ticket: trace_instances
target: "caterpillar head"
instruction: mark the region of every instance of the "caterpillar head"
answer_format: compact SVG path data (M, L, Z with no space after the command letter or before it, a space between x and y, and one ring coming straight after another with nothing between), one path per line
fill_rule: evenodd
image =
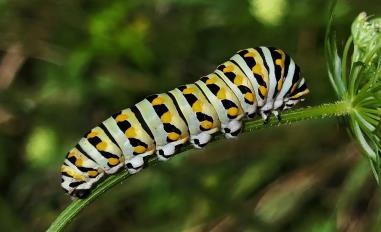
M304 78L303 78L299 80L295 86L297 87L295 88L293 88L288 96L282 102L282 103L276 101L274 105L274 109L280 108L283 110L289 109L296 105L298 103L302 101L304 101L304 97L310 92L309 89L308 89Z
M286 101L285 101L282 107L282 110L285 110L293 108L295 105L301 101L305 100L303 99L299 99L295 100L289 99Z
M61 166L61 186L68 195L70 195L73 199L78 198L82 199L87 197L90 194L93 187L99 180L103 177L104 173L98 173L98 175L93 177L91 177L85 172L81 172L81 171L71 167L66 164L65 164Z

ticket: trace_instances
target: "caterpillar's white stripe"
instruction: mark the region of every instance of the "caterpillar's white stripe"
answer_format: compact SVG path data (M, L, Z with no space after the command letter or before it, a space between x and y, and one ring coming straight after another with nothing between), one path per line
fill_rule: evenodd
M136 106L142 115L144 119L152 133L154 137L154 139L157 145L161 146L167 144L166 137L167 139L167 133L164 129L163 124L154 109L151 103L146 99L145 99L135 105Z
M133 148L130 143L126 136L125 136L124 132L121 131L116 122L114 118L111 117L106 120L103 123L111 135L115 140L120 148L121 148L123 155L133 154Z
M195 114L180 90L176 88L176 89L170 91L170 93L172 93L178 103L179 106L181 111L182 111L187 123L189 131L191 135L194 135L200 132L199 126L200 126L199 120L197 118L196 114Z
M202 91L206 96L207 98L211 103L215 109L219 118L221 123L227 123L229 120L227 116L226 111L220 100L210 91L204 82L200 81L196 81L195 83L200 87Z
M279 92L276 98L276 100L280 100L284 98L284 97L290 89L293 83L292 82L293 77L294 75L295 69L295 65L294 61L290 58L290 63L288 68L288 72L286 78L284 79L281 91Z
M260 47L264 55L265 61L269 69L268 71L269 75L269 81L267 91L268 89L267 96L265 101L265 105L260 109L263 111L267 111L273 108L273 98L275 90L275 89L277 86L277 81L275 75L275 68L271 54L268 48L266 47Z
M108 165L108 160L100 154L98 150L85 138L81 138L78 144L80 145L80 146L86 154L90 157L101 166L103 170L104 170L107 174L110 169L110 168Z

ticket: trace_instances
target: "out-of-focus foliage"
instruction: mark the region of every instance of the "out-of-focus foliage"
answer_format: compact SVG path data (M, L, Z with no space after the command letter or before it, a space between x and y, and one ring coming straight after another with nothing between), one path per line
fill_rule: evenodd
M45 229L55 217L70 201L60 188L58 170L66 152L85 131L118 110L130 106L148 94L166 91L180 84L188 83L209 72L239 49L262 45L278 46L289 52L301 67L312 92L305 104L311 105L334 100L334 95L327 77L323 52L325 27L329 11L329 1L301 0L252 0L248 1L152 0L66 1L0 1L0 46L2 50L0 68L0 227L3 231L40 231ZM106 194L85 210L69 229L76 231L118 231L274 231L278 230L301 231L381 231L379 191L356 147L350 143L347 134L333 121L300 123L292 126L260 131L233 141L221 141L202 150L175 157L169 162L145 170ZM346 38L350 31L352 21L360 11L380 15L381 5L376 1L339 1L335 24L339 38Z

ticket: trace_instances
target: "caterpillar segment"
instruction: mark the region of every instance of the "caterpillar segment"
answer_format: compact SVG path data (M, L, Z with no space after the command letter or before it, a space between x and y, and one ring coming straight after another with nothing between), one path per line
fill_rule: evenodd
M213 106L216 111L221 124L221 131L225 136L227 138L234 138L238 136L241 130L242 126L242 119L244 116L244 112L242 108L238 99L234 93L225 83L219 76L214 73L203 77L195 83L202 91L206 96Z
M271 55L271 52L269 48L265 47L261 47L257 50L259 50L261 55L265 60L266 66L268 67L269 77L269 84L268 91L266 99L265 104L261 107L260 112L261 115L264 120L267 121L269 113L272 111L274 102L274 97L276 96L277 90L277 86L278 82L276 72L276 66ZM280 76L280 71L279 74Z
M144 158L151 155L155 152L155 142L152 135L150 134L150 130L145 128L143 124L144 121L138 119L139 115L139 111L134 107L130 109L126 109L119 112L114 115L103 122L103 125L107 128L110 133L115 139L122 151L125 158L125 165L129 173L133 174L139 171L143 168L144 162Z
M267 59L268 66L270 70L270 90L267 96L265 105L261 109L260 113L265 121L266 122L268 118L270 112L280 120L279 111L274 108L274 104L283 86L286 70L288 66L289 61L289 57L280 49L275 48L271 47L261 47L262 53L266 60Z
M255 94L258 109L262 108L266 102L267 97L269 88L268 87L270 83L269 78L269 69L265 59L264 58L260 49L248 48L250 49L245 49L240 51L232 57L230 60L238 65L244 73L251 83ZM264 111L259 110L260 114L261 114L262 118L266 119L265 115L262 112Z
M284 76L282 82L282 86L275 99L273 109L277 111L279 109L283 109L283 107L285 100L284 100L287 94L288 96L290 92L293 85L299 81L299 75L300 77L299 68L294 62L288 55L286 55L284 72Z
M232 90L239 100L241 106L248 118L254 118L257 108L257 104L256 100L255 95L252 90L253 88L249 80L246 76L236 64L230 61L228 61L218 66L215 72L229 87Z
M124 157L121 150L114 142L114 138L108 135L108 131L102 129L99 125L84 135L84 136L79 142L80 147L83 149L84 154L88 155L92 159L103 169L106 174L113 174L117 172L123 166L124 162Z
M188 126L190 137L190 141L192 145L196 148L201 148L205 146L211 139L213 134L217 132L220 128L220 122L217 114L213 107L206 98L199 88L194 84L189 84L187 85L181 86L169 92L173 97L178 104L181 112Z
M125 167L129 173L134 174L144 168L147 158L156 154L159 160L165 161L175 154L182 145L189 142L196 148L202 148L208 144L216 132L221 131L228 138L236 138L242 130L242 118L252 118L259 113L266 124L271 112L280 120L280 112L291 108L299 102L309 93L305 80L300 74L300 69L295 63L292 58L281 49L269 47L246 48L238 52L227 61L218 66L215 71L192 84L187 84L174 89L166 93L151 95L130 108L118 112L101 123L82 137L77 145L67 154L61 169L61 185L67 194L75 198L85 198L91 190L104 176L113 174Z
M182 116L180 116L181 112L175 104L176 104L168 94L156 94L148 97L136 105L142 115L143 119L147 124L153 135L156 145L156 153L158 156L159 160L166 160L176 152L182 145L188 141L189 137L188 127Z

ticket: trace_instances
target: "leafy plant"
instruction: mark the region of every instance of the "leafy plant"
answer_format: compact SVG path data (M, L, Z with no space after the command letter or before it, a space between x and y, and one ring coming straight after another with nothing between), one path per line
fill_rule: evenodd
M379 184L381 171L380 150L381 146L380 139L381 99L381 18L369 19L364 11L355 20L352 25L352 34L347 41L342 56L339 56L334 34L329 26L327 30L326 41L326 54L329 78L336 93L339 99L348 103L351 109L348 120L351 131L353 135L361 146L371 165L372 170L377 181Z

